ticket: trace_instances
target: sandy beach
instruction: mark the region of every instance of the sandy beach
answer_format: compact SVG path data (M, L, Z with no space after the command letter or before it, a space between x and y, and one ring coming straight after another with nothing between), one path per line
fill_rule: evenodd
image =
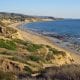
M62 47L60 44L57 43L57 44L51 40L47 37L42 35L40 35L36 33L28 30L25 31L24 30L20 29L20 26L25 23L15 23L15 24L10 25L10 27L13 27L13 28L17 29L20 34L23 40L28 40L36 44L44 44L44 45L49 45L49 46L52 46L53 48L57 49L57 50L66 52L67 54L70 54L75 61L74 61L74 64L80 64L80 54L76 54L74 51L70 51L68 48L65 47ZM58 44L58 45L57 44Z

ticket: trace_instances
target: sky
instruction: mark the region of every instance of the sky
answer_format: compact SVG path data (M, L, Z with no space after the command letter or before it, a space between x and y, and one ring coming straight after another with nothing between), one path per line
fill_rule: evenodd
M62 18L80 18L80 0L0 0L0 12L9 12L20 13L30 15L47 16L50 16Z

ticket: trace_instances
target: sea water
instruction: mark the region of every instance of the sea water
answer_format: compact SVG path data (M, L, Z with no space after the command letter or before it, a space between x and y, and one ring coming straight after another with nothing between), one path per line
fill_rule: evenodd
M53 21L41 22L36 22L25 24L23 27L26 29L28 29L42 34L54 37L54 35L60 36L66 39L67 40L75 42L74 41L76 42L80 42L80 20L78 19L68 19L66 20Z

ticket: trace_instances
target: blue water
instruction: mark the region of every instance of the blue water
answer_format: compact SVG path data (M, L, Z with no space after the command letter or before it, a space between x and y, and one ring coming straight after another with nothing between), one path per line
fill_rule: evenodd
M77 39L79 42L80 36L80 20L76 20L78 19L74 20L70 19L72 20L63 20L55 21L41 22L37 22L26 24L25 23L24 28L29 28L27 29L33 30L37 32L44 33L44 32L47 33L51 33L52 34L53 32L53 36L55 32L56 33L63 36L67 36L73 38L73 39Z

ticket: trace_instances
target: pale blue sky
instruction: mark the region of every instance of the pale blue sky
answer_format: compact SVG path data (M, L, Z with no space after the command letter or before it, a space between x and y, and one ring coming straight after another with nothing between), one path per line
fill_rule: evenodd
M26 14L31 15L39 15L42 16L40 15L47 16L62 17L73 18L80 18L80 0L0 0L0 12L13 12Z

